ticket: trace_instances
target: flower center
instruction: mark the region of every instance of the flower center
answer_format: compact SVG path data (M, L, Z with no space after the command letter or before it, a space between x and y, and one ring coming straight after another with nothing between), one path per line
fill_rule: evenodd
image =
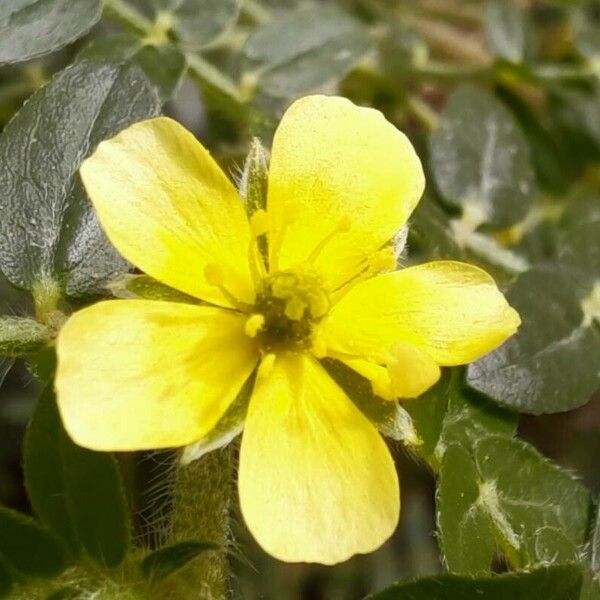
M274 272L264 277L259 288L253 313L249 318L246 325L246 334L256 338L263 354L288 350L308 350L312 348L314 327L326 315L330 308L330 300L319 276L311 270L298 268Z

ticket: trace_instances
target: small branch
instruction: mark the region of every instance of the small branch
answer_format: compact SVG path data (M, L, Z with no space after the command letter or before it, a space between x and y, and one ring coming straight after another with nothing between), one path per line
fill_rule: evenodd
M406 104L409 110L424 127L427 131L432 131L437 128L439 121L439 116L430 106L419 97L413 94L409 94L406 98Z
M215 67L199 55L191 53L187 55L189 73L203 84L205 84L218 91L231 99L235 102L241 104L242 100L240 92L235 82L225 75Z
M132 32L143 36L149 33L153 26L153 22L135 8L123 0L104 0L104 11L107 17L111 18L120 24L124 28Z

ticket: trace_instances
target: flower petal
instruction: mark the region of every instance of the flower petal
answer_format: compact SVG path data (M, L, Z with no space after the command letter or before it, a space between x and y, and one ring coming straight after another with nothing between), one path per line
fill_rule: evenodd
M449 261L439 261L416 266L378 276L357 284L335 306L322 324L322 337L330 350L366 358L387 364L394 344L404 342L421 349L440 365L456 365L470 362L497 347L515 332L520 322L517 312L510 307L490 276L481 269L464 263Z
M424 176L420 161L409 140L376 110L358 107L342 97L309 96L296 101L285 114L275 134L270 165L268 195L269 234L271 265L283 269L302 263L316 254L312 261L332 289L345 282L365 266L365 261L384 244L390 241L407 220L424 190Z
M134 450L181 446L196 441L209 432L233 400L257 363L258 355L253 342L244 333L244 317L218 308L145 300L117 300L98 303L73 315L61 330L57 343L58 365L56 384L58 403L66 429L77 444L97 450Z
M252 303L254 295L248 260L250 230L242 203L234 187L208 153L190 132L171 119L160 117L135 124L111 139L100 144L94 154L84 162L81 168L81 176L103 227L111 241L125 258L154 278L174 288L204 300L226 306L232 306L220 289L206 281L205 266L217 263L222 270L224 287L239 300Z
M333 564L343 561L357 553L367 553L379 547L394 531L399 515L399 486L393 461L384 442L374 427L312 357L300 354L286 354L278 357L271 369L263 361L249 409L242 441L239 476L239 489L242 513L251 532L266 551L278 559L290 562L314 562Z
M398 341L392 348L390 354L391 355L386 367L365 359L340 357L340 360L371 382L374 393L385 400L395 400L399 398L415 398L425 392L439 380L441 373L439 366L427 352L410 344Z

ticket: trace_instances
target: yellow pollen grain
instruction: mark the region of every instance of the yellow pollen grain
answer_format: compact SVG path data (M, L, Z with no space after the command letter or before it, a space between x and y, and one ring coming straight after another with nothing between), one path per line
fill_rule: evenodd
M261 314L253 314L246 320L244 328L246 335L254 339L263 328L265 323L265 317Z
M253 237L258 237L267 233L268 229L268 216L265 210L259 209L255 212L254 212L250 218L250 226Z

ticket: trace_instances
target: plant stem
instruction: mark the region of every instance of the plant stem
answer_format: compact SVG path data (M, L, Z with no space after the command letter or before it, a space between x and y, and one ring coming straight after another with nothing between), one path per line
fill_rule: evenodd
M126 29L136 34L145 35L152 29L154 23L138 10L123 0L104 0L104 10L107 16L111 17Z
M230 570L227 557L227 551L231 541L231 533L229 515L234 487L233 449L230 445L207 454L186 466L178 465L174 489L172 519L169 543L193 540L214 542L223 547L223 551L215 551L205 552L171 578L170 594L162 597L192 600L223 600L228 597L230 586Z
M202 57L197 54L191 53L187 55L188 67L190 74L205 84L227 96L237 103L241 103L242 99L238 88L234 82Z

